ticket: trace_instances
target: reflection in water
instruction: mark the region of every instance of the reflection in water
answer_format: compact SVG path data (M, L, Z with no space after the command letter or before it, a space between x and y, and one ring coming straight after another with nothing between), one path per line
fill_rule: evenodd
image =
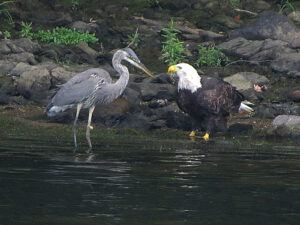
M296 150L297 146L262 148L264 147L242 149L232 144L227 145L215 143L208 145L181 143L133 141L129 140L109 143L102 139L92 152L72 152L72 143L66 147L35 140L1 140L0 153L0 224L190 224L298 224L300 217L300 155Z

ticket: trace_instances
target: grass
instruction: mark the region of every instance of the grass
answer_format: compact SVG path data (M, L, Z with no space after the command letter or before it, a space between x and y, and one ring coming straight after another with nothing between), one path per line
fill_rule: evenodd
M21 32L21 36L27 38L32 39L36 39L42 42L49 43L69 45L76 45L81 41L87 43L94 43L98 42L98 38L94 36L96 35L95 34L91 34L87 31L85 32L76 30L75 28L71 29L63 27L57 27L51 30L39 30L35 33L32 32L32 23L28 23L22 22L21 25L22 27Z
M294 7L289 0L281 0L280 6L279 9L279 13L282 13L284 9L288 8L289 9L293 11L294 13L295 9Z
M0 17L3 14L5 14L9 22L9 24L13 24L13 19L9 11L6 7L8 4L13 3L16 1L6 0L8 1L4 1L0 3Z
M173 65L178 63L182 61L185 57L183 54L184 50L183 46L183 42L180 41L177 36L180 32L180 31L175 28L174 27L174 23L172 19L168 28L164 28L161 30L165 33L161 35L166 40L162 42L162 48L161 53L162 51L162 57L163 61L169 65Z

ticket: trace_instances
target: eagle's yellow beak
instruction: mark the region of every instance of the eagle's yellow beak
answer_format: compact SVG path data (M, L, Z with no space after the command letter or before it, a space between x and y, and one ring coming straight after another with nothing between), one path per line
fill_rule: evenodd
M177 65L173 65L168 68L168 72L177 72L180 70L175 66Z

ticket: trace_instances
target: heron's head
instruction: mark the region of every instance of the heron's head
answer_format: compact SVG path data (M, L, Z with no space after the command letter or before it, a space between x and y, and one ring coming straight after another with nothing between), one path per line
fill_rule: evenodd
M140 69L145 72L145 73L151 77L153 77L151 73L141 62L137 56L132 49L128 48L126 48L119 50L121 51L123 55L122 56L123 60L127 61L128 62L132 65Z
M176 74L178 76L179 80L178 85L178 89L188 89L192 91L193 92L197 90L197 88L201 87L201 78L195 68L190 65L186 63L181 63L179 64L170 66L168 69L168 72L172 74Z

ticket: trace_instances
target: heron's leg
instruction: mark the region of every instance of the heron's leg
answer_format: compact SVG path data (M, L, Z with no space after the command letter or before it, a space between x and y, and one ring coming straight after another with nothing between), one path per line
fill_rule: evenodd
M92 149L92 146L90 138L90 130L92 115L95 108L95 106L93 106L89 108L89 114L87 127L86 132L86 138L88 142L89 148Z
M77 142L76 131L76 127L79 114L79 113L81 109L83 104L81 104L81 103L77 105L77 107L76 116L74 121L72 131L73 131L74 141L74 145L76 149L77 147Z

